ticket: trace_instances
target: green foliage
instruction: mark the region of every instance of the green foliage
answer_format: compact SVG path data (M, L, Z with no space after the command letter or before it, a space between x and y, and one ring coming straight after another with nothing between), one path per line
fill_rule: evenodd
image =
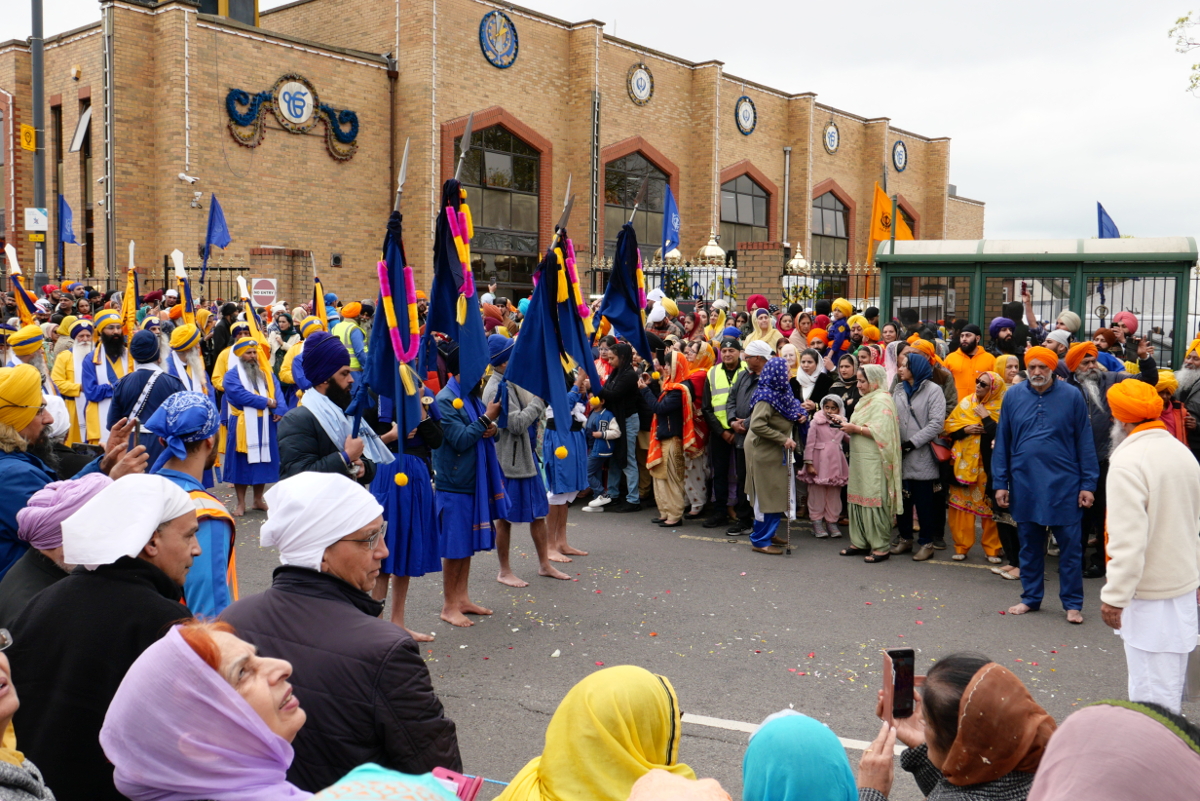
M1189 11L1186 15L1177 19L1175 25L1169 30L1168 35L1174 39L1177 53L1187 54L1200 47L1200 40L1194 31L1200 24L1200 19L1195 19L1194 12ZM1187 90L1194 94L1200 87L1200 63L1195 63L1190 66L1191 71Z
M675 299L690 299L692 295L691 277L689 272L681 267L670 267L665 274L662 288L666 296Z

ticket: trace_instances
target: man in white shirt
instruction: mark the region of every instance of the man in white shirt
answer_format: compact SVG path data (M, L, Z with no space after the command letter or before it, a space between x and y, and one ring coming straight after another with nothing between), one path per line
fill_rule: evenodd
M1167 431L1159 419L1164 408L1155 388L1141 381L1127 381L1113 385L1106 394L1115 420L1108 478L1108 577L1101 594L1103 620L1122 635L1127 659L1129 700L1157 704L1180 714L1189 652L1196 649L1200 579L1200 469L1187 447Z

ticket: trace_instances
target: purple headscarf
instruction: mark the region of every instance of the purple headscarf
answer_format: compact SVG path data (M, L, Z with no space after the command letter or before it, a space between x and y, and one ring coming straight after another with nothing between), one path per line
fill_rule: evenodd
M37 550L52 550L62 545L62 523L114 480L101 473L91 473L74 480L53 482L46 485L29 498L26 506L17 513L18 537Z
M761 373L757 386L751 398L751 409L761 401L767 401L781 414L791 421L797 421L803 410L801 403L795 396L789 382L789 369L785 359L776 357L769 359Z
M288 782L285 776L294 756L290 743L272 731L236 690L194 652L175 628L139 656L122 681L108 709L100 735L101 746L114 767L114 782L119 791L133 801L287 801L313 797Z

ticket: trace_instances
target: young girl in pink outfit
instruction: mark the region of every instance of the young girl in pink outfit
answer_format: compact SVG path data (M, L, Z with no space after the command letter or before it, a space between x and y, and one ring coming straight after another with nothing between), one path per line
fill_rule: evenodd
M840 428L831 423L830 414L844 415L843 401L839 396L830 394L821 399L821 410L814 415L809 428L803 466L798 473L798 479L809 484L808 497L808 509L816 538L838 538L843 535L836 523L842 511L841 490L848 482L848 461L843 449L847 436Z

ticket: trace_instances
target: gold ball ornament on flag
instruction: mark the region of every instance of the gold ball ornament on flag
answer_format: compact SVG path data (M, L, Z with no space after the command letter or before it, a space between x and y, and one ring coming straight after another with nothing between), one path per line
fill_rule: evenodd
M598 396L592 396L589 400L590 405L594 408L599 406L601 401Z
M561 460L567 458L568 454L568 449L564 446L561 445L556 448L554 453L557 458Z
M651 378L655 380L661 379L661 375L659 371L653 371L651 374Z
M452 404L455 409L459 409L463 408L463 402L461 398L455 398L452 403Z
M396 474L394 480L397 486L404 487L408 485L409 479L406 473L401 472Z

